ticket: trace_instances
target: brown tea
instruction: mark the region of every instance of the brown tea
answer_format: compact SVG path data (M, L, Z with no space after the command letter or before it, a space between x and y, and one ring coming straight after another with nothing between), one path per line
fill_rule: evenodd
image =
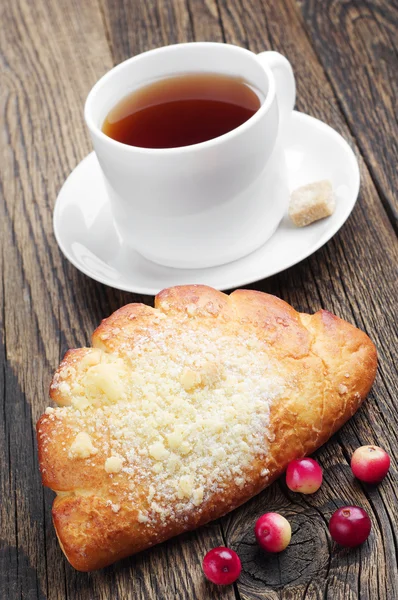
M199 143L218 137L238 127L254 115L261 105L260 98L249 84L240 78L214 74L186 74L156 81L135 91L123 99L108 113L101 130L111 138L128 145L146 148L168 148L181 147Z

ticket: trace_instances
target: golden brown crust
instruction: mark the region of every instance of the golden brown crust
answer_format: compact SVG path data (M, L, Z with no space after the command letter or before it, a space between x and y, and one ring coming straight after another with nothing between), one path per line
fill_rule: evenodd
M284 393L271 404L266 456L253 458L250 472L246 472L244 485L239 485L231 478L224 489L207 494L199 508L191 505L173 518L153 520L150 525L139 517L148 508L148 490L144 483L135 485L134 503L125 500L129 484L123 471L109 475L103 468L108 455L107 440L111 434L107 424L90 430L91 455L85 457L72 455L70 449L76 435L75 412L43 414L37 425L40 463L43 483L59 493L53 504L53 520L62 547L68 559L75 568L85 571L100 568L121 558L219 517L259 492L281 474L292 459L311 453L328 439L357 409L369 391L375 377L377 362L375 347L366 334L326 311L320 311L314 315L300 314L280 299L256 291L238 290L229 296L205 286L181 286L162 291L155 299L155 308L133 304L125 306L103 321L94 333L92 340L93 347L68 351L54 378L50 393L52 399L60 406L70 404L70 395L63 393L62 384L69 385L81 367L98 363L102 354L127 357L125 348L131 348L149 331L157 331L159 315L186 328L198 323L210 331L216 325L233 337L243 330L257 338L280 367L287 385Z

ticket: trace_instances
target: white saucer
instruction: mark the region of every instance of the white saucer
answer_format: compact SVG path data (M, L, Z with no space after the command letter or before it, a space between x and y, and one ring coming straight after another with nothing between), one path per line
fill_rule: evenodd
M114 228L108 198L104 187L103 176L94 152L87 156L73 171L64 184L57 198L54 213L54 230L57 241L64 255L76 268L97 281L121 290L152 295L167 287L182 284L203 283L219 289L235 288L273 275L288 268L309 256L326 243L342 226L351 212L358 196L360 176L358 164L354 154L346 141L332 128L320 121L302 113L294 112L284 135L290 189L321 179L331 179L335 191L337 202L335 213L330 217L301 229L294 227L286 215L273 236L264 246L244 258L225 265L204 269L176 269L159 266L145 259L136 252L124 246Z

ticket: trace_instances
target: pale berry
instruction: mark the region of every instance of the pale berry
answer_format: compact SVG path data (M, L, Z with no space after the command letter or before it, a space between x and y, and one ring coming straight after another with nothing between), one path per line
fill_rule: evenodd
M205 556L203 560L202 566L204 574L208 580L217 585L228 585L234 583L238 578L241 572L241 562L236 552L226 547L218 547L209 551Z
M255 525L255 534L258 544L266 551L274 553L283 551L289 544L291 539L291 527L289 522L281 515L277 513L272 512L263 514L258 520Z
M354 451L351 461L351 468L354 475L358 479L367 483L379 483L386 475L390 466L390 457L382 448L371 445L363 446Z
M321 466L316 461L310 458L302 458L290 462L287 468L286 475L286 483L289 489L295 492L299 492L305 494L311 494L317 491L321 487L323 475Z
M333 540L342 546L353 547L360 545L368 538L371 528L371 522L369 517L365 510L356 506L345 506L335 511L330 520L329 525L329 530Z

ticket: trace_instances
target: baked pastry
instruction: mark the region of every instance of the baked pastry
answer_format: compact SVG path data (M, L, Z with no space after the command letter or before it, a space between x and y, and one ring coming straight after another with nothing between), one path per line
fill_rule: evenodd
M51 384L50 395L59 407L48 408L37 424L40 463L43 483L57 493L52 510L55 528L66 557L77 570L87 571L99 568L227 513L261 491L283 472L290 460L309 454L326 441L357 409L373 384L377 362L375 346L364 333L325 310L312 315L298 313L284 301L261 292L238 290L229 296L205 286L181 286L162 291L155 299L155 308L139 304L128 304L103 321L93 334L91 347L68 351Z

